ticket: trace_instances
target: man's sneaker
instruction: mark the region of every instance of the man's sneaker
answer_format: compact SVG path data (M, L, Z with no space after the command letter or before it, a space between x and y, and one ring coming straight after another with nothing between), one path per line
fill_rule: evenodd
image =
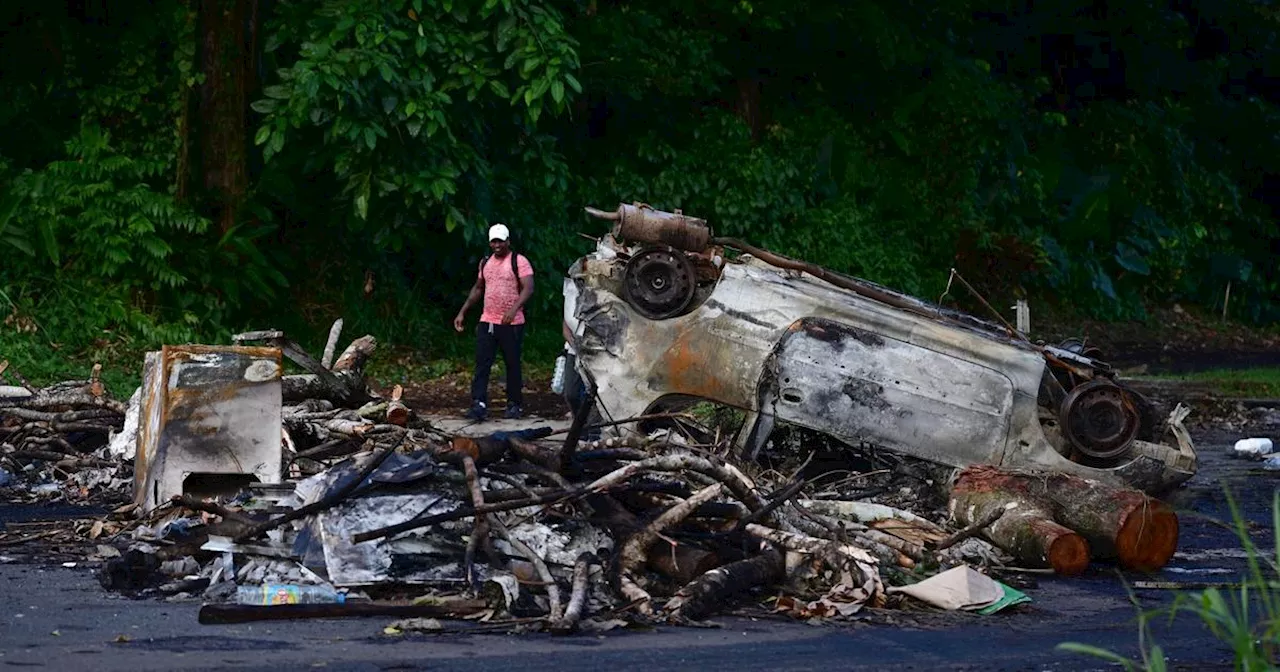
M466 412L465 417L475 421L483 421L487 415L487 408L485 403L480 401L475 401L470 409Z
M512 404L508 404L505 414L505 418L510 419L517 419L521 418L523 414L522 408L520 405Z

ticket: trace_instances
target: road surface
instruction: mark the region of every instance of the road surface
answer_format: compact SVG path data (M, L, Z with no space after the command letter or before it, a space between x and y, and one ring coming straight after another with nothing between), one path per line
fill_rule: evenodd
M562 672L613 668L744 672L751 670L1063 670L1119 669L1097 660L1054 650L1057 644L1071 639L1137 656L1136 614L1113 567L1095 564L1085 576L1070 579L1044 578L1026 592L1035 600L1030 606L995 615L876 612L865 622L813 625L773 617L716 619L721 629L665 628L558 637L541 634L383 634L388 618L275 622L241 625L198 625L198 602L132 601L104 592L86 564L70 568L0 549L0 667L66 670L272 670L309 668L331 670L506 670ZM1272 547L1269 504L1280 478L1255 470L1257 464L1226 458L1228 436L1198 436L1202 471L1171 500L1183 510L1180 549L1171 564L1155 576L1128 576L1130 580L1232 581L1244 566L1238 542L1207 518L1228 519L1222 487L1227 484L1239 495L1262 548ZM1231 669L1231 654L1192 617L1184 614L1171 624L1159 620L1152 631L1168 654L1171 669L1196 670ZM1145 609L1170 605L1174 593L1158 589L1136 593Z

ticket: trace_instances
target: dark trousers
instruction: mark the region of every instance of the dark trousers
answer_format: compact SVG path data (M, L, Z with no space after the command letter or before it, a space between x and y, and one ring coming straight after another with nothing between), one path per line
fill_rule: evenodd
M523 325L505 325L480 322L477 328L476 366L471 391L472 400L487 403L490 373L498 352L501 351L506 369L506 392L509 405L523 405L521 359L521 353L523 337Z
M564 378L563 394L575 418L582 412L585 404L586 388L576 368L576 355L566 353L565 380Z
M576 356L572 354L566 354L566 369L563 393L575 420L579 415L586 414L585 423L595 423L599 421L598 415L595 411L595 404L587 406L587 386L576 368ZM599 428L594 428L589 430L585 430L581 438L590 441L600 439L601 432Z

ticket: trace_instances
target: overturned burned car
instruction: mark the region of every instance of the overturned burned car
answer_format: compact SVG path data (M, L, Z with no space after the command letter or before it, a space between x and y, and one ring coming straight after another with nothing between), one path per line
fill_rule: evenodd
M777 423L799 425L851 444L864 444L958 468L976 464L1057 470L1161 493L1184 482L1196 472L1196 454L1181 423L1185 408L1164 416L1139 394L1117 382L1115 372L1079 343L1037 345L1015 330L730 239L714 237L705 220L625 203L612 213L588 208L590 214L615 223L593 252L574 263L565 296L574 317L579 371L594 389L600 410L614 421L641 416L674 400L706 400L743 410L747 419L735 442L745 458L756 456ZM611 430L621 433L641 431L634 423ZM724 256L727 248L742 253L731 261Z

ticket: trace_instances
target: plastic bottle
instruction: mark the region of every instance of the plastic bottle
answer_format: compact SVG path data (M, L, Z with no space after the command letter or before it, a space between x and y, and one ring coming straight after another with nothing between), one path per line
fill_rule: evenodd
M557 394L563 394L564 386L564 382L567 363L566 355L562 354L556 359L554 372L551 384L551 390Z
M1254 457L1259 457L1270 454L1273 449L1273 443L1271 439L1267 438L1247 438L1236 441L1234 447L1235 454Z
M237 603L249 605L269 606L289 604L344 603L346 598L345 594L328 585L261 584L263 585L241 585L237 587Z

